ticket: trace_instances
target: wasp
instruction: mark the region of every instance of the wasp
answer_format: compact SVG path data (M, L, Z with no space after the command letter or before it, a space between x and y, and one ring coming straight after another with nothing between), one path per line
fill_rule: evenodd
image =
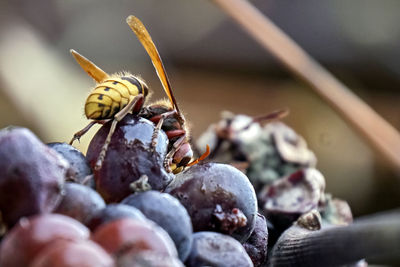
M149 89L145 82L139 77L126 72L109 75L92 62L75 51L71 50L72 55L79 64L87 73L91 77L95 80L96 85L87 98L85 105L85 114L88 119L92 120L86 127L74 134L70 144L81 137L96 123L104 124L107 120L113 120L110 129L95 166L95 170L99 170L106 155L108 147L117 124L121 120L129 113L133 113L150 120L156 124L156 130L164 130L168 137L170 142L168 152L164 161L164 167L170 172L177 173L183 170L186 166L191 166L206 158L209 153L208 145L205 153L195 160L193 160L193 152L189 140L189 132L186 121L178 106L175 98L163 63L156 47L149 33L141 21L136 17L132 15L126 19L126 21L141 43L147 52L150 58L163 87L168 97L168 100L161 100L147 106L144 106L145 101L149 94Z

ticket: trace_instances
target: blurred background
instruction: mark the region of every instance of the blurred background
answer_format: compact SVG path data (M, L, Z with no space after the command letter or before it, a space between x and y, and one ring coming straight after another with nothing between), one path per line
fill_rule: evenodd
M251 115L260 115L284 107L290 108L292 114L283 120L304 137L318 158L318 169L326 176L328 192L348 201L356 216L397 207L400 203L400 175L366 143L323 101L304 84L295 78L257 44L209 0L196 1L178 0L114 1L98 0L72 1L50 0L0 0L0 127L15 125L30 127L44 142L69 141L73 134L88 123L83 114L84 102L94 83L75 62L68 50L73 48L93 61L108 73L127 70L144 78L153 90L153 101L165 96L147 54L125 22L125 18L130 14L138 16L149 30L164 61L180 107L192 125L192 135L195 140L210 124L220 119L220 112L224 110ZM258 0L252 2L302 47L333 73L396 128L400 130L400 27L400 2L395 0L376 1L370 0L332 0L328 1L308 0ZM75 146L85 153L88 143L97 130L93 129Z

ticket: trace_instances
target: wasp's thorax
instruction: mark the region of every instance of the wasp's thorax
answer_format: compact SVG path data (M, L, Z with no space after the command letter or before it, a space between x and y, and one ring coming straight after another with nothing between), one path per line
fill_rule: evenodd
M144 81L132 75L118 75L112 76L103 81L96 86L87 98L85 106L85 113L88 119L101 120L113 118L114 115L127 105L132 98L140 94L142 94L145 98L148 94L148 88Z

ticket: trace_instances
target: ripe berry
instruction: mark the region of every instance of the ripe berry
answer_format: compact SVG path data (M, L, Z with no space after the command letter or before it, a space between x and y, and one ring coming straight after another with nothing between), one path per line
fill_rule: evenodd
M33 215L39 213L45 213L52 212L59 203L61 199L61 193L68 166L68 163L57 153L42 143L30 130L23 128L7 128L0 131L0 208L2 215L2 221L10 227L16 223L21 217Z
M253 263L243 247L238 241L231 237L226 235L214 232L199 232L193 234L193 244L191 252L186 262L186 266L226 266L232 267L236 266L247 267L253 267Z
M180 203L177 199L168 194L152 190L145 192L130 195L122 201L122 203L135 207L141 211L147 218L155 222L165 230L174 241L177 248L180 259L184 261L189 254L192 243L192 224L187 211Z
M152 140L155 128L153 123L145 119L129 114L118 123L115 131L111 139L104 161L100 170L94 171L94 175L96 183L96 189L100 193L107 203L114 202L118 202L128 195L132 193L131 184L141 178L147 180L152 189L157 190L163 190L173 178L172 174L167 172L163 165L164 159L167 151L168 141L166 134L162 131L159 132L155 147L152 147ZM88 148L87 157L91 166L95 166L98 156L108 134L110 127L110 123L106 123L95 135Z
M103 224L116 220L124 218L129 218L141 221L146 221L146 218L141 211L136 208L135 207L123 204L109 204L102 209L97 211L92 217L89 222L88 226L92 232L98 227Z
M46 214L27 218L23 218L12 228L2 241L0 249L0 266L15 267L27 266L38 254L42 250L48 246L51 246L52 242L62 239L65 240L78 240L87 239L89 236L89 230L77 221L69 217L57 214Z
M93 234L92 239L99 244L109 253L116 257L131 252L152 251L159 254L175 257L177 256L177 252L174 243L165 231L154 223L148 220L144 222L129 218L124 218L104 224L97 228Z
M261 266L265 263L267 258L268 240L268 232L267 223L265 218L262 214L257 213L255 228L253 232L247 241L243 245L243 246L253 262L254 266Z
M55 267L53 266L62 267L114 267L114 261L109 254L106 253L99 245L92 241L88 240L71 241L61 240L57 240L52 245L47 247L40 252L31 263L30 267Z
M62 200L54 212L68 216L73 218L86 225L92 217L97 212L105 207L105 202L97 192L90 188L90 187L75 183L66 183L64 189L64 195Z
M177 258L166 255L162 255L154 252L149 251L145 251L137 252L133 251L125 254L118 258L117 263L117 267L184 267L183 263Z
M233 236L241 242L247 240L254 228L257 211L257 201L253 187L246 176L241 172L235 168L229 165L216 163L208 163L206 164L198 164L177 175L175 180L166 188L165 192L169 193L178 199L187 210L191 218L194 231L215 231L225 233Z
M68 179L69 181L73 181L79 183L84 182L86 177L92 174L92 171L86 158L81 152L74 147L66 143L55 142L53 143L49 143L46 145L58 152L66 160L67 160L70 166L67 173Z

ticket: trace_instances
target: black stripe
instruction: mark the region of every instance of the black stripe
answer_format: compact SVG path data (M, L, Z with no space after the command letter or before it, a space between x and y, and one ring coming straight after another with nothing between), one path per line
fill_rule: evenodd
M123 80L126 80L130 82L130 83L134 85L138 88L139 94L143 94L141 93L143 92L141 83L134 77L132 76L125 76L120 78Z
M106 118L110 115L111 109L110 107L110 109L106 109L105 112L104 116L102 117Z
M121 109L117 106L115 106L113 109L112 114L115 114Z

